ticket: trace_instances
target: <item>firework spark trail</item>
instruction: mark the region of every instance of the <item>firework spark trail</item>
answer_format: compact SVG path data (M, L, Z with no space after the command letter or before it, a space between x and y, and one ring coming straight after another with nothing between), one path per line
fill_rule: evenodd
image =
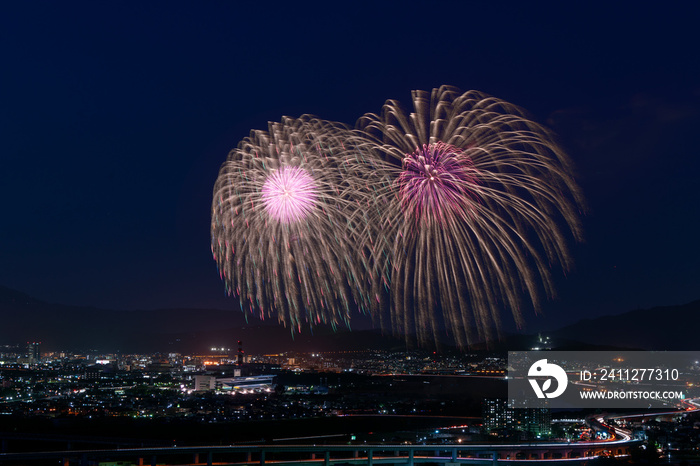
M322 323L349 325L351 310L365 311L369 297L365 289L367 260L356 256L357 233L368 228L357 224L363 217L354 213L365 203L363 186L369 183L361 165L352 162L363 153L354 149L343 135L349 131L340 125L304 116L299 119L284 118L281 123L270 123L268 132L254 131L231 152L222 166L214 188L211 231L212 251L229 295L238 295L242 311L262 318L274 317L294 330Z
M570 265L566 244L570 238L581 239L578 216L582 201L569 161L545 128L530 120L514 105L474 91L463 93L452 87L444 86L429 93L418 91L413 92L414 113L406 114L396 101L387 101L380 115L367 114L357 122L356 145L376 157L368 162L375 176L382 181L373 184L372 206L363 214L368 218L361 245L373 262L371 295L377 299L373 309L382 325L407 335L416 334L422 343L437 342L446 328L462 347L477 337L490 339L500 326L500 309L507 308L512 312L518 325L522 324L521 308L528 300L537 311L542 291L550 298L554 294L550 269L557 265L566 270ZM391 283L389 293L382 292L381 284ZM388 306L390 310L387 318L382 311Z
M374 317L381 325L408 336L415 333L422 343L437 343L446 329L462 347L476 337L491 339L500 326L500 309L507 308L522 325L521 307L529 302L537 311L541 294L552 297L551 267L569 268L568 239L580 240L578 215L583 203L568 160L545 128L526 118L520 108L474 91L463 93L446 85L429 94L418 90L413 93L414 112L406 115L396 101L387 101L380 116L367 113L358 123L358 131L351 132L342 125L305 117L270 124L269 132L255 131L230 154L217 179L212 207L212 251L229 294L238 295L242 310L264 318L273 316L299 332L304 324L349 324L351 310L372 308Z

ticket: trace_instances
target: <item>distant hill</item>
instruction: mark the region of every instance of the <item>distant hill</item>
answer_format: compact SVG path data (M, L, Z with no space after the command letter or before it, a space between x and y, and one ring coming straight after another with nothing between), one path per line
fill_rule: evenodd
M132 352L201 352L212 346L235 347L237 339L243 340L246 352L277 352L288 349L327 351L335 349L361 349L374 347L389 348L403 344L402 340L388 338L375 331L352 332L342 329L336 333L330 327L319 326L314 329L314 334L307 328L302 328L302 333L293 335L289 329L279 325L275 319L263 321L253 318L246 322L244 314L237 309L227 310L199 309L169 309L138 311L123 311L48 303L12 289L0 286L0 344L24 344L28 341L40 341L46 350L88 350Z
M537 341L536 335L532 335L515 334L513 335L505 335L500 339L496 341L478 343L470 347L470 350L498 352L502 353L510 351L530 351L533 347L542 346ZM548 346L550 350L565 351L618 351L624 349L633 349L604 343L598 344L590 343L586 341L583 335L578 335L578 339L557 337L552 339Z
M143 311L122 311L47 303L15 290L0 286L0 344L24 344L28 341L41 341L45 350L96 350L108 352L194 352L205 351L212 346L235 347L237 340L243 340L246 352L267 353L289 350L304 351L323 351L377 349L406 349L405 339L386 335L377 330L364 330L371 327L368 317L356 316L355 321L362 330L349 331L343 327L334 332L329 326L317 326L312 330L302 327L302 333L293 333L273 319L263 321L249 318L249 322L237 308L229 310L197 309L167 309ZM697 350L700 321L700 300L684 305L631 311L620 315L583 320L551 333L553 349L561 350L616 350L620 349ZM531 349L536 338L530 335L506 335L496 342L474 344L469 350L507 351ZM447 338L442 344L442 350L455 349Z
M700 300L683 305L656 307L649 309L630 311L622 314L591 319L585 319L552 333L554 338L569 339L583 341L592 344L652 350L681 350L696 351L700 349Z

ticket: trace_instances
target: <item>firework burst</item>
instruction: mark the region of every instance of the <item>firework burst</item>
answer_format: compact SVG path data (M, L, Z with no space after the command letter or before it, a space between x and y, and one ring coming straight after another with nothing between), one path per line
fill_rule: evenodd
M268 214L273 218L281 223L288 224L300 222L311 213L316 205L317 187L313 177L305 169L294 166L284 166L269 175L263 184L261 192L263 201Z
M254 131L231 152L222 166L214 188L211 231L212 251L228 293L239 297L242 311L263 318L272 317L300 332L302 326L327 323L333 326L342 323L349 326L350 313L358 309L363 310L366 299L359 284L365 275L365 262L355 254L357 239L354 233L361 230L350 219L360 206L357 182L363 178L351 171L361 164L349 163L361 152L348 150L347 129L340 125L308 117L298 119L284 118L281 123L270 123L268 132Z
M374 184L373 202L362 245L373 257L374 286L372 292L381 324L405 335L416 334L422 342L438 342L446 330L453 335L461 347L477 337L490 339L500 326L500 313L504 308L511 311L518 325L523 323L521 309L527 303L538 310L541 295L553 296L551 269L557 266L568 269L567 241L580 238L578 214L582 201L567 158L544 127L530 120L516 106L475 91L464 92L444 86L431 92L413 91L413 113L406 114L396 101L387 101L380 115L367 114L358 121L358 144L376 156L371 168L383 182ZM386 317L382 312L383 306L391 309Z
M435 222L448 222L474 212L476 199L475 194L475 186L478 182L478 177L471 160L463 151L453 146L439 142L435 144L425 145L405 157L402 164L402 170L398 177L398 188L402 209L406 212L411 212L410 217L421 224L425 225Z

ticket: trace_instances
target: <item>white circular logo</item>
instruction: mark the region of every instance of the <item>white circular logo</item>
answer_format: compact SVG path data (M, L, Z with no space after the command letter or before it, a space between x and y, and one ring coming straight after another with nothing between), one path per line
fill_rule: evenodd
M566 372L559 366L555 364L547 362L547 359L542 359L535 362L530 368L528 373L529 381L538 398L555 398L561 395L565 390L568 384L568 378ZM549 391L552 384L552 379L555 379L557 383L556 387L553 391ZM538 379L533 379L533 377L547 377L540 386Z

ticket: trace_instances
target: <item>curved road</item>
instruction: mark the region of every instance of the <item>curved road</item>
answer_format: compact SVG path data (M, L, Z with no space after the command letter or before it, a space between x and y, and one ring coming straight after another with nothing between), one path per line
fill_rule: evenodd
M625 419L635 418L654 417L659 416L693 412L700 410L700 398L683 400L678 410L667 411L651 413L600 415L586 417L586 421L590 427L595 429L592 420L596 422L608 430L615 432L615 436L623 441L628 441L632 440L632 432L628 430L606 424L606 420Z

